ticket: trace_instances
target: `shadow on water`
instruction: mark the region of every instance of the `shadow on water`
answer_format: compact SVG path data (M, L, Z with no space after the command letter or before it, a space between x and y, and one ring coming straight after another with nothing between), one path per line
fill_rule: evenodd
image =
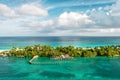
M103 58L103 61L97 60L99 61L95 60L97 61L95 62L92 64L91 64L90 68L94 68L94 71L92 73L88 73L84 74L84 78L85 77L89 75L92 77L93 77L97 76L95 77L99 76L97 77L107 78L116 79L120 79L120 61L119 63L120 59L107 59L106 62Z
M3 78L10 77L17 77L15 78L25 77L29 76L30 73L25 72L21 73L17 73L16 75L17 70L15 70L12 68L8 66L4 65L3 65L1 69L0 67L0 78L5 77Z
M75 78L76 76L74 74L68 73L57 72L49 71L44 71L39 74L39 75L44 77L55 78Z
M21 77L22 78L22 77L26 77L29 76L30 73L27 73L27 72L17 73L18 71L17 69L15 69L12 67L9 64L17 63L16 62L14 58L12 59L11 58L2 58L4 60L0 61L0 80L1 78L20 78ZM1 59L1 58L0 58Z
M5 78L9 77L10 78L21 78L29 76L29 73L21 73L17 74L11 73L3 73L1 74L0 72L0 78L4 77Z

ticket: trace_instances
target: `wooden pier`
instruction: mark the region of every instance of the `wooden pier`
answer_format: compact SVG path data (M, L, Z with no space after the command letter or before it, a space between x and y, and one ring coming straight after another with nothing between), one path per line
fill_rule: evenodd
M31 64L42 64L40 65L51 64L49 65L54 64L52 65L57 64L61 64L62 62L62 60L57 61L53 62L32 62L40 56L37 55L33 57L29 62ZM64 63L66 62L70 62L68 61L64 61Z
M40 56L37 55L33 57L29 62L30 64L34 63L32 62Z

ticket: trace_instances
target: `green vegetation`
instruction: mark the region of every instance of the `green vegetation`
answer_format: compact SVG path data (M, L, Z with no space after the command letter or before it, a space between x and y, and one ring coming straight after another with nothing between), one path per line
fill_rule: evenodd
M103 56L109 56L107 57L119 56L120 54L120 46L102 46L93 48L89 48L88 46L88 48L84 48L78 47L76 48L72 46L63 47L61 46L54 48L53 47L44 45L44 46L39 45L36 45L32 46L28 46L24 48L21 49L20 47L19 49L14 47L9 51L7 53L8 56L12 56L23 57L31 57L36 55L41 56L49 57L54 56L59 56L63 54L67 54L73 57L88 57ZM4 54L6 53L4 52L3 52Z

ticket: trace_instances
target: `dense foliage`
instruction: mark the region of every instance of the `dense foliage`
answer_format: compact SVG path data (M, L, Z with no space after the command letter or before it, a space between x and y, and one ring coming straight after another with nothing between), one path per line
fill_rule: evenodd
M50 57L51 56L60 56L62 54L69 54L70 56L77 57L89 57L102 56L106 56L110 57L115 56L119 56L120 54L120 46L103 46L92 48L89 47L85 48L78 47L76 48L72 46L63 47L61 46L54 48L53 47L44 45L44 46L39 45L36 45L32 46L28 46L24 48L20 49L19 47L19 49L14 47L9 51L8 56L18 56L31 57L35 55L42 56Z

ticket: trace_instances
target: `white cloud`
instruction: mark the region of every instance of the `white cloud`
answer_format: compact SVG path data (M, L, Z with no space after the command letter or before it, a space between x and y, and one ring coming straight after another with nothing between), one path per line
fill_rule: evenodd
M74 30L75 27L81 28L79 27L86 27L84 26L89 25L94 23L90 18L90 17L84 14L81 14L77 12L65 12L61 14L58 19L58 23L59 27L63 26L68 28L69 27L70 28L71 26Z
M16 17L22 17L23 15L26 16L38 16L43 17L48 15L48 11L46 9L39 5L31 4L24 4L19 7L13 8L10 7L4 4L0 4L0 15L7 18L8 16L8 18L11 17L15 18Z
M106 33L111 33L120 32L120 28L115 28L117 29L111 28L105 28L107 29L101 28L97 28L99 29L83 29L87 31L84 32L93 32Z
M101 29L103 28L99 29L93 29L95 28L90 29L86 29L72 30L55 30L54 32L46 34L52 36L57 36L55 35L60 36L76 36L74 35L78 36L82 35L83 36L119 36L120 28L114 29L113 28L107 29Z
M52 26L54 24L52 20L47 20L45 21L33 21L29 23L29 26L34 27L45 27Z
M114 16L120 16L120 0L117 0L116 4L114 4L111 8L112 12L111 15Z
M97 28L105 28L103 29L110 28L108 29L113 28L120 28L120 21L119 23L120 17L120 7L119 9L120 5L120 0L117 0L116 3L111 6L108 6L104 7L101 9L98 8L98 10L90 11L86 12L91 14L88 15L92 18L91 19L96 23L92 26L95 26Z
M40 6L33 4L25 4L21 6L18 8L18 13L24 15L38 16L47 16L48 15L48 11L41 6Z
M53 24L55 24L53 20L47 20L43 21L35 21L25 22L23 25L23 26L28 27L28 28L33 30L36 31L42 31L43 32L47 30L48 31L49 30L53 30L53 29L55 25Z
M54 15L46 17L44 17L48 15L48 11L46 9L39 5L33 4L24 4L18 7L10 8L9 6L2 4L0 4L0 14L1 16L10 17L14 17L19 16L19 18L9 19L9 21L0 20L0 24L1 22L0 26L2 26L0 29L0 35L5 34L5 30L7 35L11 34L10 33L13 35L18 35L16 34L22 35L26 34L27 35L53 35L58 36L56 35L61 35L65 36L70 35L74 36L75 35L86 35L90 36L111 35L119 35L120 33L120 7L120 0L119 0L116 2L117 3L111 6L101 7L100 6L97 10L96 8L90 9L87 10L86 13L74 12L73 11L69 12L65 12L61 13L58 17L54 17ZM6 30L9 26L11 28L8 30ZM38 34L39 33L41 34Z
M100 10L100 11L95 10L93 13L92 11L90 15L91 19L96 23L92 26L96 26L96 28L109 28L113 27L113 22L114 24L113 19L110 15L107 15L109 14L105 12Z
M96 10L91 13L93 15L89 16L85 15L86 14L81 14L77 12L64 12L55 19L51 20L37 21L33 21L26 24L28 26L33 30L39 31L42 32L46 32L46 35L57 35L61 36L60 35L64 36L71 35L78 35L99 36L103 35L106 36L110 35L114 36L118 36L120 31L120 27L116 25L119 25L117 24L119 23L115 21L119 21L120 20L116 20L113 18L117 18L110 15L107 15L106 12L102 11L101 12L101 8L100 11L96 11ZM115 28L116 27L115 29L114 26L115 24ZM116 24L113 23L115 23L116 22Z
M14 10L13 11L10 7L6 6L8 5L0 4L0 15L7 17L16 17L17 16Z
M95 23L89 18L91 17L86 16L88 15L77 13L79 12L73 12L67 13L69 12L64 12L60 15L58 16L60 17L55 18L55 19L39 21L37 21L33 20L35 21L29 21L24 23L23 26L29 27L28 28L33 30L45 32L48 31L50 32L51 30L51 32L61 30L74 30L84 28L89 26L87 25L91 26L90 25Z

